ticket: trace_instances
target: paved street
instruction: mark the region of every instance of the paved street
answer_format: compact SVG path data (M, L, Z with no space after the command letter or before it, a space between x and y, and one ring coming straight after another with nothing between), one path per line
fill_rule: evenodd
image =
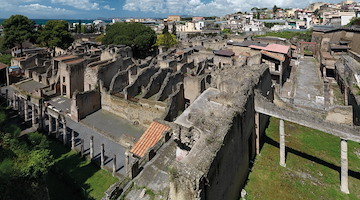
M104 144L105 152L105 167L112 171L112 167L113 163L112 161L114 153L116 156L117 173L125 175L125 170L124 166L125 160L125 148L115 142L83 124L75 122L67 117L66 119L67 127L75 131L75 149L80 152L80 143L81 139L84 139L84 151L85 155L89 155L90 151L90 137L94 135L94 161L99 164L100 162L100 158L101 144ZM68 138L67 145L70 146L71 144L71 133L68 128L67 135L67 140ZM58 132L62 133L63 129L61 127ZM60 140L62 139L62 135L60 133Z
M320 71L319 67L314 58L305 56L304 58L299 59L300 62L298 66L296 66L296 76L294 96L294 103L300 106L310 107L317 109L324 109L324 86L323 81L321 78Z

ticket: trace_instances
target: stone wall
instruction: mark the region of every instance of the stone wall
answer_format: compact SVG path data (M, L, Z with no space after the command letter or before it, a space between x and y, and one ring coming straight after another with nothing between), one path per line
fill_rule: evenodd
M190 101L190 103L193 103L196 98L205 90L205 82L203 81L204 77L202 76L185 76L184 79L184 97Z
M86 69L85 72L85 83L84 88L85 86L85 91L93 89L97 84L100 79L103 83L103 87L107 89L109 89L112 80L115 74L119 71L125 70L128 66L125 66L121 57L116 60L110 60L91 63Z
M267 65L254 65L246 68L252 69L236 68L231 68L222 71L216 77L216 84L221 91L211 96L202 96L210 93L210 89L206 90L188 109L193 109L189 111L185 110L184 113L186 120L182 120L182 115L178 117L175 123L185 124L180 126L180 135L186 135L195 141L193 145L187 145L191 148L185 157L176 162L171 166L170 175L170 188L169 199L173 200L176 199L239 199L240 192L247 179L250 161L255 153L255 130L254 89L258 88L270 99L272 99L271 77ZM192 131L198 132L199 137L193 137ZM189 130L183 126L190 126ZM179 138L175 132L175 139ZM182 143L181 138L178 142Z
M165 78L169 75L171 70L169 69L160 69L152 78L151 76L150 82L146 88L145 87L144 92L142 96L144 98L149 98L154 95L158 93L160 91L161 87L164 82Z
M110 94L118 93L123 91L123 89L129 85L129 71L121 71L117 73L112 79L109 90L110 92Z
M165 120L170 122L174 121L177 116L178 116L180 112L184 111L185 107L184 90L184 86L182 82L181 82L176 85L176 91L173 92L169 97L169 103L165 113L166 117L164 118Z
M78 121L90 114L100 109L101 109L101 95L99 91L97 90L90 90L92 91L80 92L82 93L75 92L71 100L71 108L70 106L71 112L71 117L74 121Z
M171 76L167 76L164 81L159 92L155 98L156 100L161 101L165 101L176 89L178 83L183 82L184 74L183 76L182 72L175 72L177 73L173 73Z
M124 94L125 92L126 97L134 97L141 93L142 93L143 88L145 88L149 83L151 78L159 69L152 66L151 66L142 70L133 83L124 89Z
M146 127L156 118L163 119L166 117L164 115L166 107L166 103L144 99L140 99L136 102L130 100L106 93L107 92L102 92L101 99L102 109L106 110L110 112L123 118Z

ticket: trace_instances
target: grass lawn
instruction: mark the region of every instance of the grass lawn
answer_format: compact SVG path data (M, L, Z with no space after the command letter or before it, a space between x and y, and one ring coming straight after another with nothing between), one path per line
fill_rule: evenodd
M304 39L305 41L309 41L310 43L312 35L312 31L296 32L285 31L281 31L279 32L267 32L266 34L262 35L256 35L253 37L261 37L268 36L279 37L283 38L290 39L294 37L296 37L300 39Z
M348 141L349 180L349 186L350 194L347 195L340 192L340 177L339 173L340 167L340 138L315 130L304 127L285 121L286 147L287 147L286 168L279 166L279 150L278 146L279 138L279 120L275 118L271 118L270 124L266 132L266 140L260 154L256 159L252 171L249 175L249 179L245 188L248 194L246 199L284 199L288 200L293 199L360 199L360 144Z
M104 196L104 192L109 188L109 186L120 180L118 178L114 178L111 173L101 169L90 161L80 157L76 152L68 149L58 142L51 140L50 148L51 152L55 159L55 165L73 178L79 184L84 188L91 198L100 199ZM49 190L50 194L53 198L52 199L72 199L70 198L65 198L63 193L59 193L60 189L58 185L52 183L60 182L56 178L51 176L55 174L50 173L48 181ZM74 195L69 191L67 195ZM57 196L61 194L60 198ZM55 187L50 187L53 185ZM64 185L60 187L65 187Z

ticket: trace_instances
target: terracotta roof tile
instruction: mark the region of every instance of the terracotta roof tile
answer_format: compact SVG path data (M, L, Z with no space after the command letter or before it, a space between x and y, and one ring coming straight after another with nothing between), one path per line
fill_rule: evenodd
M0 62L0 70L6 68L8 66L5 64Z
M284 55L273 53L263 50L260 51L260 52L265 55L275 59L283 62L284 60L285 62L285 58Z
M273 52L278 53L287 54L289 50L290 46L281 45L277 44L270 44L265 47L255 45L251 45L249 46L250 48L264 50Z
M130 152L136 155L137 156L141 157L145 156L145 155L149 148L153 147L162 137L162 133L165 131L169 131L170 129L170 127L164 125L154 121L155 122L152 122L148 128L143 134L133 147Z

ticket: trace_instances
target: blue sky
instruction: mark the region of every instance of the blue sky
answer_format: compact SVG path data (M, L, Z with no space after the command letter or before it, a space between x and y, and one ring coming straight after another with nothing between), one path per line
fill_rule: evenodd
M225 0L99 0L101 1L93 0L0 0L0 18L7 18L12 15L17 14L21 14L30 18L63 19L92 19L100 17L112 18L113 17L164 17L170 14L192 15L209 16L219 16L240 11L248 11L253 7L271 7L275 4L279 7L287 7L302 8L315 1L313 0ZM340 2L335 0L326 0L322 2Z

